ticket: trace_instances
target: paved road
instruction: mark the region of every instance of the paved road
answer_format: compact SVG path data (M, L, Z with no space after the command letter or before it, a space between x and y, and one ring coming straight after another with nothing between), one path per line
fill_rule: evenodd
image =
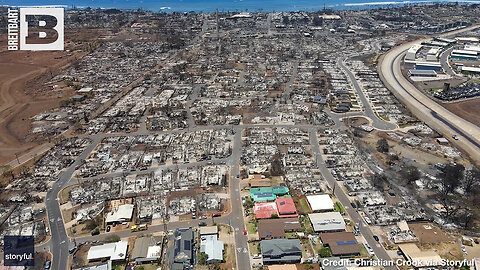
M362 235L369 245L373 250L377 258L384 261L389 261L390 258L383 247L373 238L373 234L368 226L360 215L354 208L350 207L350 201L348 197L327 168L323 159L321 153L317 136L316 129L310 129L310 141L315 158L316 156L317 165L322 175L327 181L331 189L334 190L334 194L342 204L350 217L359 227ZM385 269L392 270L397 269L397 267L385 267Z
M424 94L406 79L401 72L401 60L406 50L413 45L424 40L407 43L390 50L384 57L379 64L379 73L385 84L395 96L409 108L415 116L440 133L469 154L475 160L480 161L480 128L456 115L441 106ZM459 138L458 142L451 138L455 133ZM465 31L471 30L471 28L462 30Z
M397 128L396 124L391 123L378 118L377 114L373 110L369 101L366 97L364 93L355 76L352 71L347 68L344 63L348 56L344 56L337 60L337 64L345 73L348 77L349 80L355 89L359 96L364 108L364 114L371 119L373 127L377 129L386 130L392 130Z
M451 67L448 62L448 58L451 52L454 48L453 45L452 47L445 50L440 54L440 62L442 66L442 67L447 74L451 76L455 76L457 75Z
M47 193L46 200L46 206L51 236L50 243L50 249L53 255L52 265L52 269L56 270L67 269L68 251L71 246L70 240L66 233L63 220L58 202L58 193L62 190L64 185L69 181L75 169L75 166L79 165L81 160L84 160L99 142L98 140L94 140L77 158L75 162L62 173L58 179Z

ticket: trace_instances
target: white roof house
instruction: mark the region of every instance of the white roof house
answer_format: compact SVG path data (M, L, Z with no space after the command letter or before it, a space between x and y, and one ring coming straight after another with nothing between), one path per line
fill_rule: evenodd
M107 259L112 261L125 260L127 252L128 246L128 242L124 241L120 241L115 243L109 243L97 246L92 246L89 250L87 256L88 261L93 261L98 260Z
M306 196L312 210L313 211L330 211L334 209L334 204L329 195L328 194L325 194L321 195L312 195Z
M112 211L107 214L106 221L107 225L109 223L117 222L118 223L126 221L130 221L132 218L134 209L134 205L132 204L122 204L124 205L120 205L116 211Z
M223 260L223 255L224 245L223 241L221 241L217 240L217 235L203 235L205 236L201 236L201 238L200 251L203 252L208 255L207 263L211 263L224 261Z
M342 216L339 212L326 212L324 213L317 213L309 214L309 218L315 232L328 232L343 231L347 228L344 220Z

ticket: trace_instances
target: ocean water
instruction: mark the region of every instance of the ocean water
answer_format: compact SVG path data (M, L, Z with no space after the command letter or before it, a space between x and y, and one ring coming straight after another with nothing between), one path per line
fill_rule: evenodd
M0 0L0 5L19 6L60 5L70 8L72 7L83 8L87 7L100 8L135 9L140 8L157 12L186 12L190 11L201 12L212 12L217 9L220 11L248 11L252 12L257 11L314 11L326 8L338 10L349 10L375 8L385 8L406 5L441 3L480 3L480 0L400 0L301 0Z

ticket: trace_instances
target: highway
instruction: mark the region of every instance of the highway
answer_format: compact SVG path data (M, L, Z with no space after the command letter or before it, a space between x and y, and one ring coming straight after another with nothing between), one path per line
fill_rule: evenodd
M401 61L406 50L415 44L421 43L423 40L406 43L392 49L384 55L378 66L378 70L381 78L387 87L416 117L447 138L460 148L469 154L472 159L480 162L480 128L477 126L454 114L431 99L418 89L405 78L401 72ZM458 33L470 30L479 26L475 26L456 31ZM452 140L452 135L457 135L459 140ZM453 33L448 33L443 36L451 35Z

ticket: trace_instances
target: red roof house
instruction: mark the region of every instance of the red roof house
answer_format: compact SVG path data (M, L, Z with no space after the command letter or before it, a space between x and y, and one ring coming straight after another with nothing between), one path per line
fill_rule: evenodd
M290 197L280 197L275 200L275 201L279 214L280 217L296 217L298 216L294 202L292 198Z

